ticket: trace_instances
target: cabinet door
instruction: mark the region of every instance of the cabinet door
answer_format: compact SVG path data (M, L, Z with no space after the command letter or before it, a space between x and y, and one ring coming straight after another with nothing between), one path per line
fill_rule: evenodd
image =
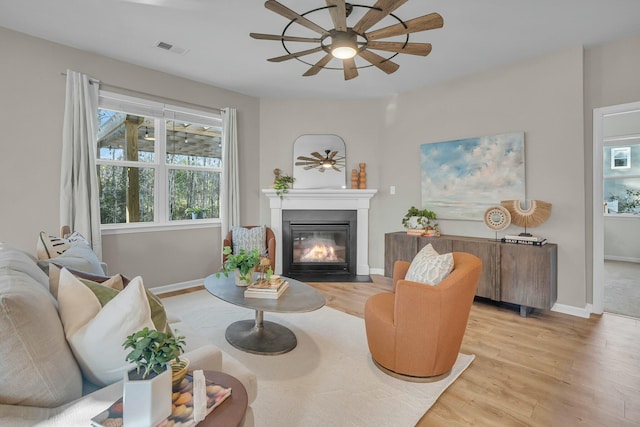
M497 284L497 273L499 270L499 259L498 252L499 248L498 244L491 241L476 241L454 240L452 242L453 251L458 252L464 252L472 254L480 258L482 262L482 271L476 292L476 296L487 298L498 301L500 298L500 288Z
M501 301L542 309L550 309L557 299L557 245L549 244L540 247L505 243L501 245L500 253L501 257Z
M418 236L410 236L403 232L397 232L395 233L389 233L385 234L385 277L392 277L394 263L398 260L411 262L417 253L418 251L417 246Z

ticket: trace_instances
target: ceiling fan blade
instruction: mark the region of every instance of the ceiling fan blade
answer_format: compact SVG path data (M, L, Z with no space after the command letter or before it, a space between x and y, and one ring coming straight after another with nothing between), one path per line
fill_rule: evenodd
M394 42L372 41L367 43L367 48L377 50L415 55L426 56L432 51L432 45L428 43L412 43Z
M369 62L376 67L388 74L395 72L399 67L399 65L376 54L367 50L359 52L359 56Z
M338 152L339 151L333 151L329 154L328 159L332 160Z
M344 78L345 80L349 80L354 78L358 76L358 71L355 63L354 58L350 58L346 59L343 59Z
M328 31L311 21L301 15L290 9L278 2L274 0L268 0L264 3L266 8L311 30L323 35L329 35Z
M404 22L404 25L400 23L367 33L366 36L368 40L374 40L406 34L440 28L442 28L444 24L442 16L437 13L433 13Z
M314 166L310 166L304 167L304 170L309 170L317 167L320 165L312 165Z
M319 71L323 69L323 67L329 63L333 57L331 54L327 54L322 58L308 70L302 75L305 76L312 76L318 74Z
M317 170L322 173L326 172L325 171L325 168L323 167L321 167Z
M326 4L329 6L336 6L329 8L330 14L336 30L339 31L347 31L346 11L346 7L345 0L326 0Z
M298 166L319 165L318 164L320 163L308 161L298 161L300 162L295 162L295 165Z
M314 48L303 51L293 53L286 55L281 56L267 59L269 62L280 62L291 59L321 51L324 49L320 46Z
M322 38L315 38L299 37L276 35L256 33L250 33L250 37L255 39L268 40L284 41L293 42L320 42Z
M320 160L324 160L324 155L323 157L320 153L316 152L312 152L311 155L319 159Z
M332 166L332 170L333 169L338 172L340 172L342 171L335 166Z
M298 160L310 162L319 162L319 160L317 159L304 156L300 156L295 160Z
M374 4L373 8L368 11L353 28L354 31L358 33L363 33L370 28L383 19L403 4L409 0L379 0Z

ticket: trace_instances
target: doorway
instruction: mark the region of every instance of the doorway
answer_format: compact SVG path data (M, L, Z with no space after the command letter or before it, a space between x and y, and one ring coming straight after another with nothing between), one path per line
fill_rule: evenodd
M640 276L635 273L640 272L640 102L594 109L593 172L593 312L600 313L606 311L640 318L640 310L635 309L640 299Z

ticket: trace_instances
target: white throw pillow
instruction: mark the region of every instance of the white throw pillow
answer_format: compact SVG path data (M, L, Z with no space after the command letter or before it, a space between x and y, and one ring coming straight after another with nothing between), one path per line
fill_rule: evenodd
M59 312L68 342L85 377L90 381L102 387L121 380L126 372L135 365L124 361L128 352L121 346L127 336L146 327L155 329L151 316L151 312L142 279L138 277L131 280L125 289L120 292L102 308L94 293L64 268L60 273L58 296Z
M437 285L446 277L450 274L453 269L454 264L453 259L453 254L449 253L441 255L433 248L431 244L428 244L416 255L412 261L404 279L429 285Z

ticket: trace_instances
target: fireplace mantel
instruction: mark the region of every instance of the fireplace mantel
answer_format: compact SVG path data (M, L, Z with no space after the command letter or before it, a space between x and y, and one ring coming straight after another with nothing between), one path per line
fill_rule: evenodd
M282 211L302 209L307 210L357 210L357 256L356 275L368 275L370 271L368 259L369 211L370 199L377 193L377 189L291 189L280 198L274 189L263 189L262 192L269 198L271 214L270 226L276 237L276 274L282 274Z

